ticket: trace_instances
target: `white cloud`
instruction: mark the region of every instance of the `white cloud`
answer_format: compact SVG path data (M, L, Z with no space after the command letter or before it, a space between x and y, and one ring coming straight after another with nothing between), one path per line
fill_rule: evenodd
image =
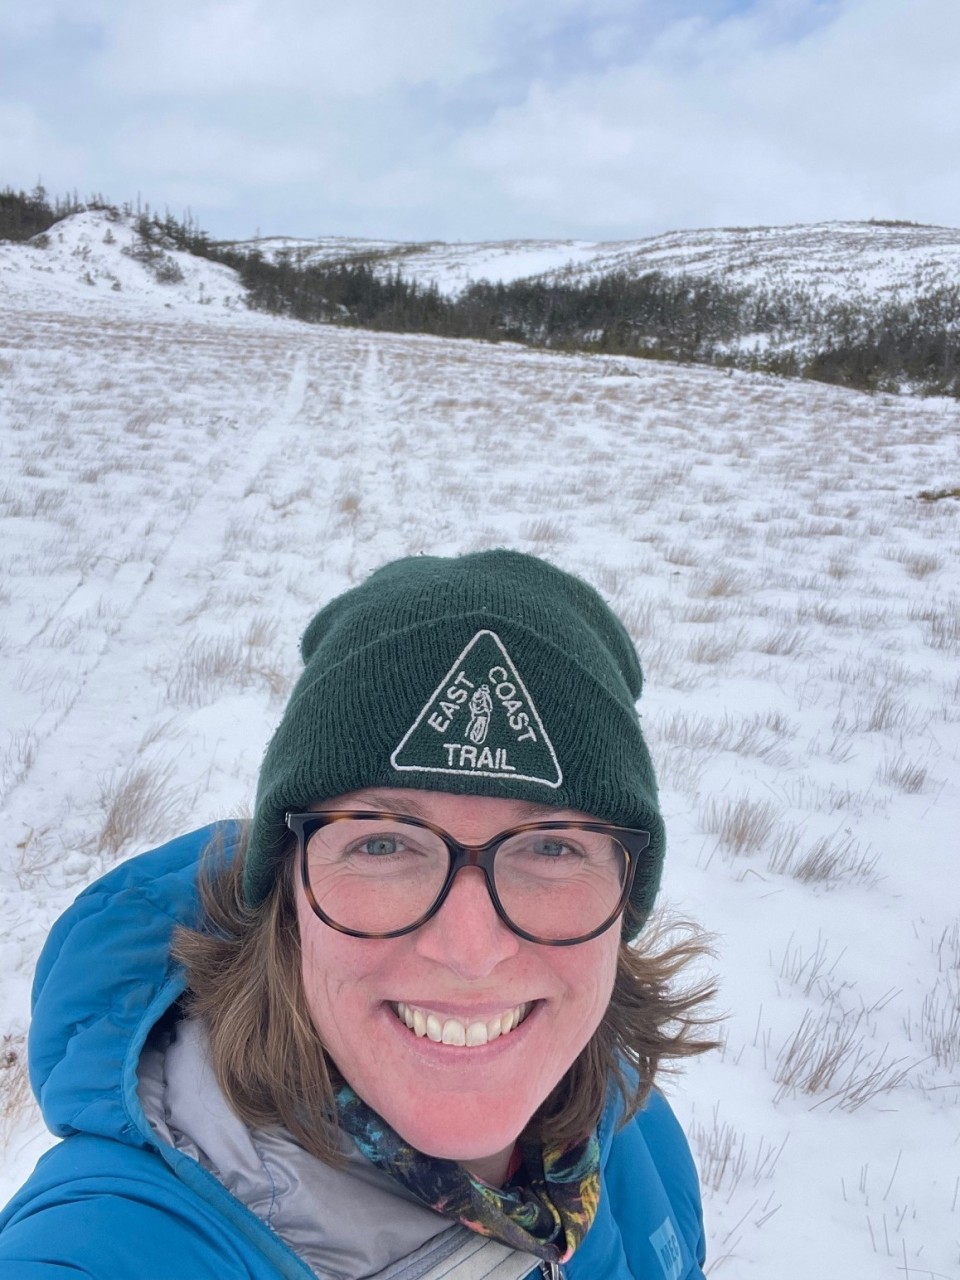
M450 4L445 0L406 0L402 5L384 0L354 0L348 5L322 5L300 0L172 0L167 5L131 6L122 10L106 32L107 37L98 72L113 89L135 94L175 93L207 97L252 91L273 91L305 99L354 98L422 84L453 85L496 64L490 47L491 13L479 6Z
M215 181L220 184L246 182L252 173L266 185L282 184L320 177L324 170L323 152L319 147L290 142L272 142L253 139L242 131L198 121L184 114L157 118L143 117L123 121L115 139L115 158L120 163L132 169L144 152L150 155L152 168L158 176L176 178L188 177Z
M47 35L58 26L67 23L79 26L90 24L96 25L108 20L111 12L115 7L116 0L30 0L30 4L12 1L0 6L0 40L5 46L14 41L33 40Z
M633 234L669 226L867 216L873 213L916 217L960 215L960 177L951 162L960 141L960 87L955 52L960 46L960 6L945 0L850 0L799 39L783 40L767 14L753 14L716 24L692 21L671 25L637 62L598 74L582 74L563 86L533 85L522 104L501 109L491 120L463 135L457 146L458 161L490 183L489 202L513 207L531 225L538 215L611 234Z
M59 185L53 189L53 194L61 194L64 188L76 185L84 175L86 158L82 148L61 143L35 111L24 103L0 101L0 185L9 185L18 188L32 189L39 179L49 181L54 174Z

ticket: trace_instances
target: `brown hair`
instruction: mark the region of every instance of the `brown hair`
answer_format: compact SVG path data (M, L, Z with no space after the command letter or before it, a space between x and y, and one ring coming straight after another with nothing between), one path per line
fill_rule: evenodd
M177 928L173 953L187 973L186 1011L204 1020L209 1031L211 1058L220 1085L235 1114L252 1127L281 1123L305 1149L330 1164L340 1161L333 1094L339 1077L314 1028L303 991L300 948L292 874L279 875L268 898L255 910L245 906L243 894L244 843L229 863L216 846L207 851L200 878L202 922L198 929ZM710 979L678 982L691 965L709 953L703 935L690 924L648 923L636 944L621 943L613 994L603 1020L589 1043L529 1123L550 1143L582 1138L598 1124L610 1080L625 1098L625 1120L643 1105L658 1071L669 1062L706 1051L717 1044L704 1033L715 1019L701 1011L715 993Z

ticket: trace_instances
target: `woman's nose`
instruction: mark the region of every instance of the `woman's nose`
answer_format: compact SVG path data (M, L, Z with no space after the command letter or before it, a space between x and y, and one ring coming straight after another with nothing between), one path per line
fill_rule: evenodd
M504 960L516 954L522 941L498 917L491 898L483 871L474 867L464 867L459 870L439 911L416 932L416 948L419 954L453 970L462 978L475 980L485 977Z

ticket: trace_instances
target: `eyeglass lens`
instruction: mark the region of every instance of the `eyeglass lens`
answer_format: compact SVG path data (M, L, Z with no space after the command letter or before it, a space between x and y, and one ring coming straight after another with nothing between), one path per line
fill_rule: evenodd
M389 933L414 924L431 909L444 885L451 859L446 844L434 831L398 820L350 818L321 827L308 838L307 864L310 887L318 905L330 920L347 929L374 934ZM515 926L544 940L573 939L590 933L608 921L619 905L629 859L622 845L609 834L572 828L538 829L512 834L498 848L494 863L494 882L503 910Z

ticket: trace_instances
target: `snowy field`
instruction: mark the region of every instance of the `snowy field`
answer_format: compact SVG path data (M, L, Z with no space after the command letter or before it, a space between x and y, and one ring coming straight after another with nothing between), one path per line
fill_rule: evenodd
M704 1179L712 1276L741 1280L959 1280L960 1262L960 499L919 497L960 486L960 404L878 397L736 373L294 325L209 304L138 307L99 280L29 310L31 290L10 293L0 333L0 904L0 1199L12 1192L49 1140L26 1096L22 1064L32 966L49 925L79 889L122 857L250 804L260 756L297 670L297 637L318 606L389 558L421 551L449 554L503 544L542 555L592 580L630 626L645 666L644 723L661 776L669 839L664 901L717 935L724 1045L665 1086L689 1131Z

